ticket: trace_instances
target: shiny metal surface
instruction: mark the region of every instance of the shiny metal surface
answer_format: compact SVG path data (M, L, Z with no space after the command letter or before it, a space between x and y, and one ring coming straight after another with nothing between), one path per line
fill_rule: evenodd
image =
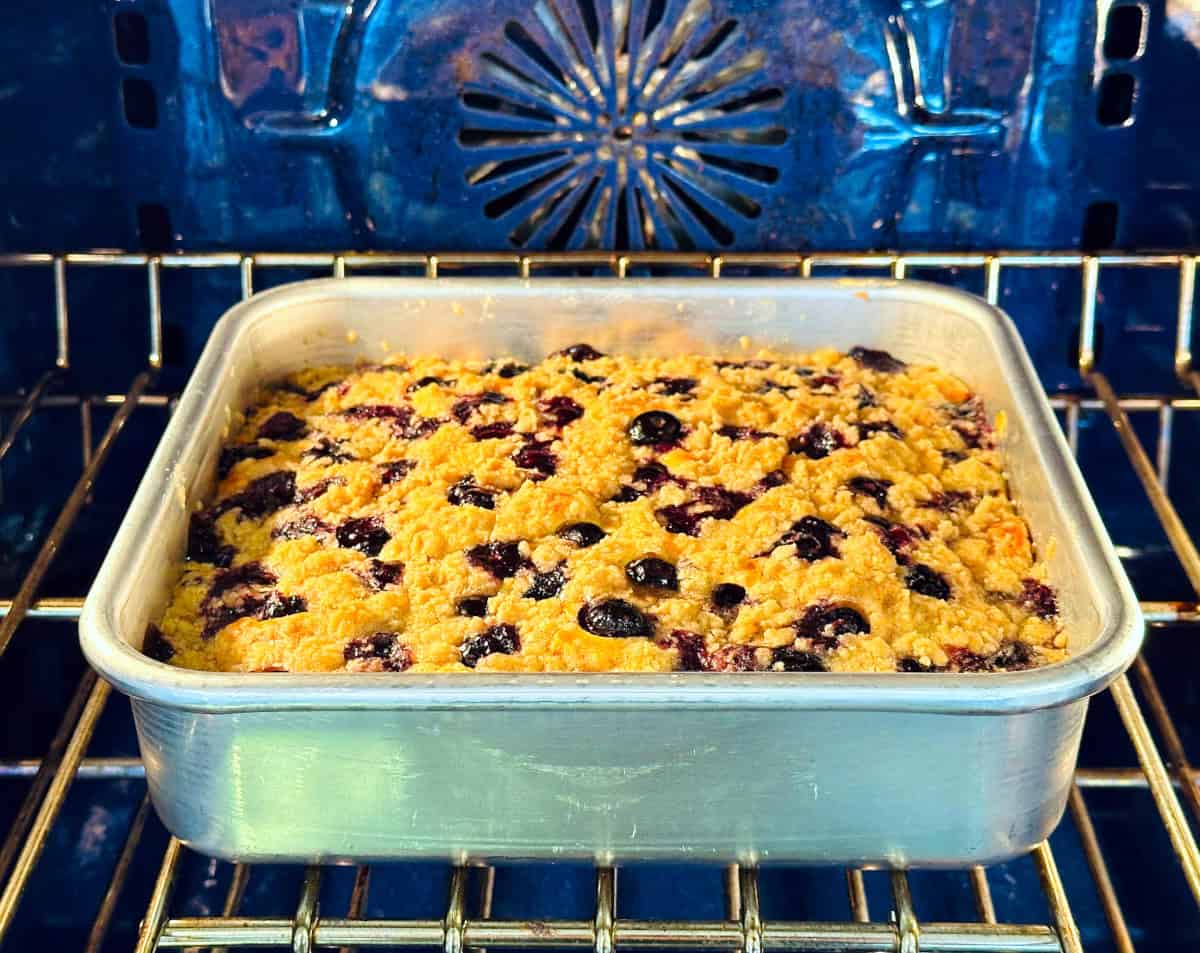
M103 675L131 696L152 798L168 829L197 850L240 860L551 857L923 864L984 863L1018 854L1044 839L1065 809L1088 694L1101 689L1129 663L1141 639L1141 616L1015 333L1000 313L968 295L909 282L817 280L784 285L726 279L637 282L332 279L272 291L234 309L215 330L82 612L84 652ZM529 358L581 337L617 350L676 348L734 350L740 337L784 347L872 345L955 370L1007 418L1010 479L1043 548L1054 538L1051 573L1059 585L1074 656L1067 663L1034 672L978 676L631 676L405 677L226 675L182 671L150 661L133 648L165 597L191 506L208 488L226 410L242 402L256 383L301 364L379 355L396 348L464 356L506 353ZM680 791L706 790L706 812L680 810ZM928 778L924 786L894 784L900 776Z

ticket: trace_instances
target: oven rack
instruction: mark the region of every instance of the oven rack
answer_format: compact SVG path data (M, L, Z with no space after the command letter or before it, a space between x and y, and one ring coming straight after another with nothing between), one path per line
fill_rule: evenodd
M1193 591L1180 602L1142 602L1152 632L1157 625L1200 623L1200 556L1166 489L1175 415L1200 411L1200 375L1191 351L1198 254L1086 254L1067 252L705 254L617 253L489 254L204 252L166 255L99 251L63 254L0 254L0 269L48 270L54 290L45 312L53 324L55 359L27 392L0 396L1 460L36 413L54 407L78 407L84 455L82 471L12 599L0 601L0 655L29 619L77 621L83 597L42 595L42 582L133 413L144 407L173 408L175 396L151 390L163 363L164 308L161 287L163 269L237 269L243 298L270 269L313 269L342 278L359 271L439 275L506 272L525 278L586 268L621 278L658 269L720 278L723 273L799 279L848 269L900 279L943 268L980 273L986 300L998 303L1005 276L1016 270L1049 268L1077 270L1080 279L1078 370L1086 388L1051 397L1076 451L1083 416L1096 414L1109 419ZM483 948L676 949L739 951L838 951L1072 953L1083 950L1080 932L1050 844L1042 842L1032 853L1050 922L1037 924L998 923L988 872L979 866L966 871L978 917L974 922L919 922L906 872L890 871L890 917L871 916L862 870L844 871L848 905L843 915L820 921L767 920L760 911L758 871L732 866L724 874L724 920L635 920L617 916L618 867L596 866L594 914L587 920L497 920L490 917L496 869L454 866L444 915L439 919L403 920L363 919L372 869L359 866L344 916L328 915L318 907L323 868L307 868L292 917L238 917L251 868L234 864L221 917L171 916L172 889L188 848L169 838L137 938L136 951L235 946L244 948L423 947L454 953ZM1193 767L1149 661L1142 655L1109 690L1140 767L1080 768L1064 823L1075 827L1115 949L1127 953L1135 946L1084 792L1096 789L1149 789L1179 866L1161 875L1181 878L1200 905L1200 853L1192 824L1200 824L1200 769ZM0 778L29 779L28 791L0 848L0 938L3 942L74 780L144 778L138 758L88 756L88 747L112 690L87 670L64 711L58 730L41 758L0 762ZM52 393L67 378L71 365L68 275L83 268L140 269L145 275L149 353L124 394ZM1101 272L1113 269L1150 269L1176 275L1172 390L1148 395L1118 395L1097 361L1096 313ZM151 810L145 794L137 808L84 949L90 953L102 949L137 855ZM1153 414L1158 433L1150 451L1131 421ZM115 410L99 440L92 439L92 410Z

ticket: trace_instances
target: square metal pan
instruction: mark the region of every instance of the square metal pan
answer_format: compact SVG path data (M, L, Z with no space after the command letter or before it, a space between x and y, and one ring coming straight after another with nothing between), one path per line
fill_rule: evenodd
M940 865L992 862L1023 852L1051 832L1065 806L1089 697L1130 664L1143 632L1139 608L1010 320L972 295L910 281L556 280L354 278L305 282L260 294L232 309L216 326L88 597L80 622L83 650L98 672L131 697L151 794L166 827L200 852L248 861L413 858L679 859ZM956 372L1008 421L1005 443L1010 483L1057 584L1072 656L1063 663L1033 671L999 674L502 675L217 674L183 670L152 661L137 651L147 624L162 611L183 550L189 513L211 492L218 449L231 415L261 383L304 365L380 358L393 349L466 358L505 355L533 360L580 339L614 353L737 352L743 335L754 344L789 349L876 347Z

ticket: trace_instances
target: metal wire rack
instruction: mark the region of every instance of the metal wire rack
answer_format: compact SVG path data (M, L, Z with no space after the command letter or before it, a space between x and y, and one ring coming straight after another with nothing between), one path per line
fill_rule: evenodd
M1073 448L1078 446L1081 416L1101 413L1110 421L1194 593L1185 601L1141 603L1150 625L1200 623L1200 556L1166 489L1175 414L1200 411L1200 377L1191 350L1197 254L962 253L778 254L560 254L206 253L163 256L108 251L65 254L0 254L0 269L44 269L52 277L55 359L26 394L0 396L0 411L9 419L0 441L1 460L36 413L55 406L78 406L84 450L83 469L12 599L0 601L0 655L28 619L75 621L80 611L82 596L50 597L40 592L48 570L82 511L129 418L141 407L173 407L173 396L151 392L163 362L164 307L161 286L163 269L238 269L243 297L253 294L257 274L269 269L319 269L341 278L361 270L418 270L433 280L445 274L506 272L527 278L565 269L609 270L617 279L656 267L718 278L725 272L802 279L836 269L855 269L903 280L934 268L978 271L986 300L998 303L1005 276L1018 269L1077 269L1081 284L1078 368L1086 390L1053 396ZM251 869L234 864L221 917L171 916L171 894L187 848L172 837L167 844L139 932L136 951L230 946L276 948L424 947L459 953L468 948L586 948L611 953L616 947L744 951L840 951L1070 953L1082 950L1080 933L1050 845L1043 842L1032 853L1051 922L1040 924L998 923L987 870L967 870L977 914L974 922L919 922L905 871L890 871L891 917L872 919L862 870L846 870L847 917L805 922L765 919L761 911L759 874L755 869L731 867L724 873L724 920L642 920L617 917L617 868L596 867L594 915L588 920L498 920L490 918L496 869L458 866L451 873L448 903L441 919L364 919L371 870L358 867L345 916L330 916L318 906L323 869L308 868L292 917L266 918L237 915ZM1081 768L1068 806L1116 951L1133 951L1134 942L1084 794L1085 790L1148 788L1178 861L1178 869L1162 876L1181 876L1200 905L1200 853L1192 823L1200 823L1200 773L1191 764L1150 663L1142 656L1109 690L1141 768ZM137 758L87 756L111 689L89 671L84 675L62 715L58 730L40 759L0 762L0 777L30 778L27 793L0 848L0 941L7 933L74 780L143 777ZM1119 396L1096 361L1096 317L1100 274L1109 269L1150 269L1177 275L1173 372L1182 389L1148 396ZM123 394L57 393L71 366L68 274L82 268L144 270L149 348L144 366ZM89 953L102 948L132 869L149 817L149 796L142 796L84 948ZM1158 435L1152 458L1130 419L1143 414L1157 415ZM91 410L106 407L116 410L98 442L92 439ZM470 878L478 880L478 898L468 902Z

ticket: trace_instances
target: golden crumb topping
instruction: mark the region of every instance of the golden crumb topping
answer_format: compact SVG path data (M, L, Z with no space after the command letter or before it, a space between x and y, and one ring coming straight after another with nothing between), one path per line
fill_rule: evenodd
M868 349L727 361L692 355L654 359L603 355L581 343L529 367L516 361L464 362L400 355L381 365L304 370L261 392L221 451L216 499L192 517L187 556L169 606L143 645L148 655L186 667L230 671L985 671L1019 669L1060 660L1066 653L1054 593L1008 490L993 430L980 400L955 376Z

